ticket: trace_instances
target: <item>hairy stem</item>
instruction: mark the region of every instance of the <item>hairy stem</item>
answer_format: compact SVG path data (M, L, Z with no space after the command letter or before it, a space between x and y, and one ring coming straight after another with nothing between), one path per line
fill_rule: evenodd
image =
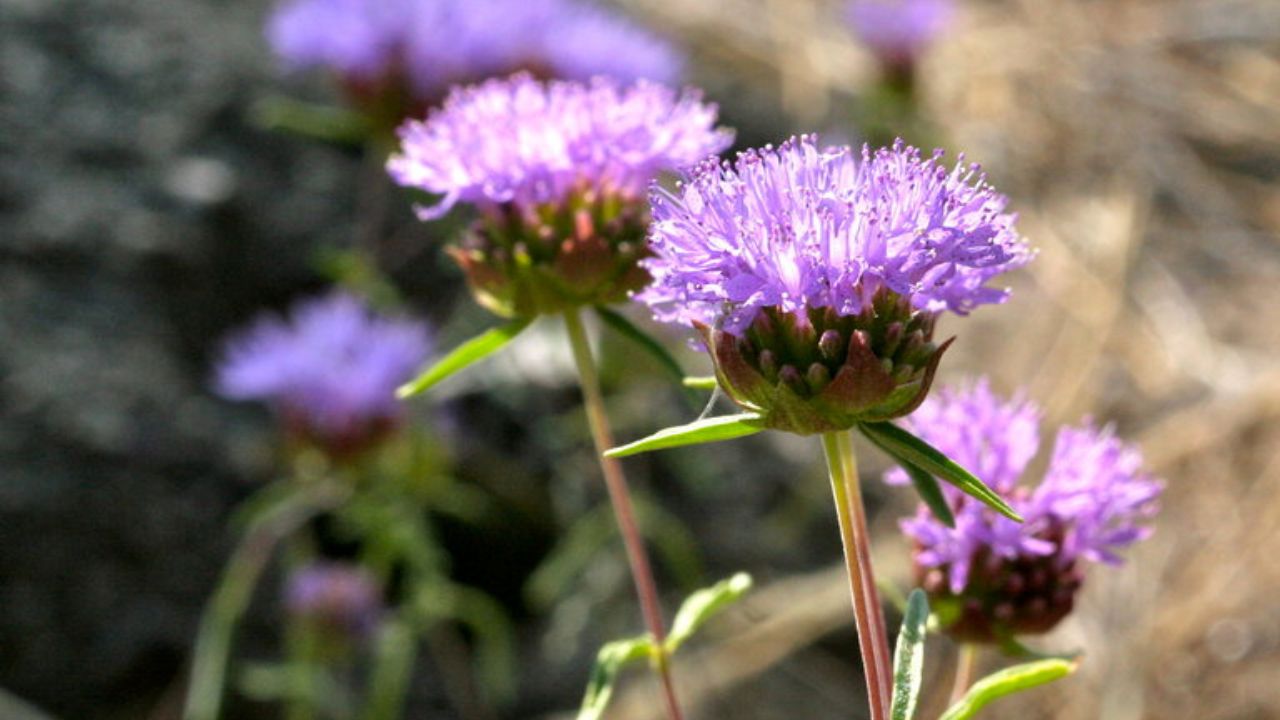
M568 310L563 315L578 372L587 415L596 451L617 522L624 541L632 575L647 628L653 639L657 654L654 665L661 682L669 720L678 720L682 718L671 675L669 659L664 651L665 630L654 577L635 517L626 480L619 460L603 457L602 453L614 445L604 406L598 375L578 310Z
M859 487L856 458L849 432L832 432L823 435L823 445L827 460L848 574L860 650L866 678L872 720L885 720L889 717L892 679L890 654L885 624L871 562L868 530Z

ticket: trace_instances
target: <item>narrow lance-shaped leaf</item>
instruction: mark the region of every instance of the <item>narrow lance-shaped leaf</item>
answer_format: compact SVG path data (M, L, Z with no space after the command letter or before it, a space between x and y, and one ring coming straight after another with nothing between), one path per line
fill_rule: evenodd
M921 499L939 521L949 528L955 528L955 520L951 509L935 478L931 475L913 464L903 461L901 465Z
M939 720L966 720L974 716L987 705L998 698L1039 686L1071 674L1078 667L1076 662L1060 659L1050 659L1017 665L997 672L982 679L973 685L963 698L945 712Z
M1077 661L1084 653L1079 650L1064 652L1048 652L1036 650L1023 644L1011 633L997 633L997 643L1000 650L1006 657L1038 660L1047 659L1058 659L1070 661Z
M650 657L655 649L649 637L643 636L608 643L601 648L593 667L583 701L577 716L577 720L599 720L612 697L618 675L624 666L633 662Z
M507 344L529 326L531 319L520 319L490 330L464 343L431 366L418 377L402 386L397 391L398 397L405 398L420 394L446 378L493 353Z
M689 376L682 379L682 383L684 387L697 390L714 391L718 385L716 376Z
M667 653L673 653L709 619L726 606L736 601L749 590L752 584L752 578L747 573L738 573L733 576L710 587L696 591L687 598L678 611L665 644Z
M688 424L664 429L647 437L628 444L610 449L603 453L605 457L616 458L662 449L733 439L753 434L762 430L761 417L758 413L744 413L733 415L704 419Z
M922 682L924 648L929 610L925 593L919 589L914 589L909 596L894 655L893 693L890 713L892 720L911 720L914 715Z
M1009 518L1022 523L1022 518L996 493L975 476L923 440L905 430L887 422L860 423L859 428L868 439L903 464L910 464L954 486Z
M595 306L595 310L603 322L613 330L635 343L654 357L657 362L678 382L683 383L684 373L679 364L671 353L659 342L649 335L638 328L626 317L603 306Z

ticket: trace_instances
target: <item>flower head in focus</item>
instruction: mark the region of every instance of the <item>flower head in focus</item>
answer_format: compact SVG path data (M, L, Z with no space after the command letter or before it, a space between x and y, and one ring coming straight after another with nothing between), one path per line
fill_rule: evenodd
M356 640L368 637L376 626L383 607L382 593L371 575L364 569L350 562L313 562L293 572L287 580L284 600L286 609L290 615L311 622L334 638Z
M857 422L890 419L907 413L923 399L943 348L932 343L933 323L943 310L964 314L981 305L1005 301L1009 291L987 285L995 276L1026 263L1032 256L1005 209L1007 198L989 187L977 167L960 162L948 169L937 152L929 158L900 142L883 149L820 148L814 136L801 136L779 146L741 153L735 163L708 160L697 167L675 192L653 188L650 246L655 256L642 262L654 280L637 298L650 306L658 320L695 326L703 336L723 387L742 406L762 413L768 426L805 434L847 429Z
M386 92L407 94L419 107L430 106L443 97L450 85L471 83L525 69L550 77L584 79L600 74L626 81L643 78L661 82L671 82L680 74L681 57L668 43L618 15L579 0L289 0L280 5L268 22L267 35L272 47L289 69L324 67L334 71L357 96L370 97Z
M442 196L438 205L418 209L424 220L438 218L459 202L476 206L481 216L461 243L451 249L481 302L502 315L529 316L586 304L617 301L648 280L636 262L646 253L644 191L659 173L689 165L728 146L733 134L715 126L718 111L693 91L678 92L647 81L624 84L603 77L588 82L538 81L526 73L454 90L441 108L422 121L409 121L400 130L401 150L388 161L388 171L399 184Z
M408 320L377 317L351 295L336 293L295 305L288 319L268 314L226 340L215 383L220 394L229 399L266 401L276 409L288 431L294 436L316 444L337 455L361 449L397 424L403 411L395 393L397 387L411 377L429 354L430 345L426 326Z
M891 68L910 68L921 54L950 25L955 9L953 0L850 0L846 7L847 20L859 39L870 48L885 65Z
M956 527L947 528L922 507L913 517L901 521L904 532L914 541L917 572L947 632L964 641L991 642L1012 634L1047 632L1071 611L1087 563L1119 564L1119 551L1151 534L1147 522L1156 512L1161 483L1143 470L1140 451L1118 439L1110 428L1100 428L1089 422L1059 430L1044 478L1033 488L1019 482L1040 447L1040 413L1034 405L1020 397L1003 401L983 379L967 387L941 389L906 421L912 431L973 472L1004 497L1026 520L1017 524L947 486L943 490L954 511ZM886 475L886 481L896 484L908 482L905 473L897 468Z

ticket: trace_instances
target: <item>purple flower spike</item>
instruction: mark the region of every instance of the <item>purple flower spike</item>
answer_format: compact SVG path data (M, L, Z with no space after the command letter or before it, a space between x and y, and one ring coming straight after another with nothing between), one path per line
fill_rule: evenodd
M272 47L290 69L325 67L334 71L351 86L371 86L390 80L403 81L413 98L431 105L440 99L451 85L470 83L524 69L553 77L584 80L599 74L625 81L643 78L666 83L677 79L683 59L670 45L622 17L578 0L291 0L280 6L268 23L267 34Z
M966 387L941 390L906 421L911 430L1000 492L1026 520L1016 524L946 485L942 488L953 508L957 527L947 529L924 506L900 525L916 546L915 560L922 582L955 637L971 641L993 641L1006 634L1046 632L1069 613L1083 578L1082 562L1119 563L1118 551L1148 536L1162 484L1142 470L1139 450L1118 440L1109 428L1099 429L1087 420L1083 426L1060 429L1044 479L1033 489L1018 483L1039 447L1040 410L1021 397L1005 402L994 394L985 379ZM902 470L887 472L885 481L896 484L908 481Z
M734 164L713 160L702 163L674 193L655 187L652 192L653 222L650 238L656 257L645 262L655 282L636 298L652 306L658 320L714 326L733 334L741 333L764 307L775 307L791 313L814 308L831 308L841 315L856 315L870 306L872 298L883 288L907 299L915 309L934 313L946 310L964 314L982 304L1004 302L1009 292L985 285L993 277L1024 264L1033 257L1014 227L1015 216L1004 212L1007 198L991 189L976 166L959 163L947 170L939 152L928 158L899 142L885 149L819 148L814 136L800 136L778 147L742 152Z
M954 0L851 0L847 6L847 19L860 40L864 43L885 63L892 66L909 66L949 26L955 11Z
M217 392L230 399L270 402L291 432L339 454L357 449L398 423L402 409L395 395L396 388L413 376L428 354L430 346L426 327L416 322L376 317L356 299L340 292L296 305L287 321L269 314L227 340L217 371Z

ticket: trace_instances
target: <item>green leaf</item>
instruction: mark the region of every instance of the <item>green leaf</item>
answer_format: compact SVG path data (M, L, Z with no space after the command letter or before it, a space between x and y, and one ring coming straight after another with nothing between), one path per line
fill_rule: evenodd
M718 385L718 379L714 376L691 376L682 378L682 385L687 388L698 390L714 391Z
M635 442L607 450L603 453L605 457L616 458L657 450L732 439L754 434L764 429L761 423L762 417L757 413L743 413L734 415L704 419L685 425L667 428Z
M1071 674L1078 666L1078 662L1060 659L1052 659L1027 663L1004 669L982 679L973 685L963 698L945 712L939 720L967 720L975 715L988 704L1001 697L1036 687Z
M1076 661L1084 654L1080 650L1058 653L1039 651L1024 645L1010 633L997 633L997 644L1001 653L1009 657L1040 660L1047 659L1058 659L1070 661Z
M401 386L397 391L397 397L407 398L421 393L453 374L488 356L507 344L529 326L531 319L520 319L490 330L464 343L431 366L414 380Z
M913 718L921 687L924 655L924 647L929 610L925 593L917 588L910 593L894 656L893 696L891 706L891 720L909 720Z
M626 317L603 306L595 306L594 309L604 323L612 329L638 345L645 350L678 382L682 382L685 376L683 371L675 358L662 344L646 333L638 328Z
M617 678L624 665L653 656L655 649L648 635L611 642L603 646L599 652L591 674L581 707L576 720L598 720L602 715L612 696Z
M359 145L372 135L373 129L369 119L363 114L340 107L310 103L282 96L271 96L256 102L251 109L251 120L258 126L266 130L287 132L313 139L340 144Z
M910 464L954 486L1000 513L1018 522L1022 522L1022 518L996 493L975 476L923 440L905 430L887 422L874 422L857 425L863 434L881 449L905 465Z
M747 573L739 573L710 587L696 591L687 598L679 609L665 643L666 652L671 655L717 612L741 598L752 586L752 579Z
M901 465L910 478L912 484L922 500L936 518L949 528L955 528L955 521L952 511L935 478L931 475L913 464L903 461Z

